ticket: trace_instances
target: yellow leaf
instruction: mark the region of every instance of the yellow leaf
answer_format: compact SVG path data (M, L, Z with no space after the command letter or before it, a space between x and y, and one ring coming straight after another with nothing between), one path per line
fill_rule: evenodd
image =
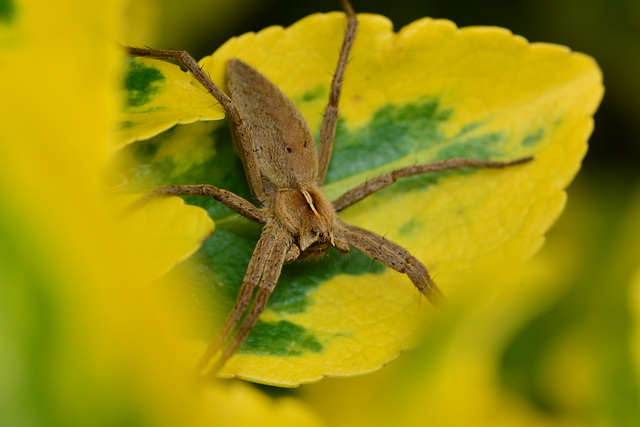
M403 180L341 213L344 221L375 231L408 248L430 269L440 287L453 299L468 291L464 284L487 271L499 276L503 265L518 265L533 255L543 243L543 237L566 203L564 189L579 169L593 124L591 118L603 94L600 70L592 59L559 46L529 43L503 29L485 27L458 29L449 21L425 19L414 22L396 34L385 17L363 14L342 90L341 116L325 190L330 199L369 178L401 166L455 157L511 160L533 154L535 161L515 168L432 175ZM242 350L226 366L221 374L289 387L329 376L352 376L374 371L414 344L416 331L421 330L431 310L420 306L418 294L407 277L384 269L353 254L343 259L332 255L318 264L286 267L268 308ZM265 74L294 101L317 132L343 35L345 20L343 13L315 14L286 29L275 27L234 38L199 63L223 88L226 60L237 56ZM137 185L190 183L187 178L224 187L248 198L246 183L231 180L242 171L237 159L224 148L232 146L222 127L214 124L194 131L173 130L173 134L131 148L126 154L141 164L135 171L145 171ZM217 222L225 222L197 256L184 265L184 270L211 271L210 277L193 275L196 289L220 289L209 297L225 314L233 303L256 238L256 230L208 203L189 199L206 207ZM208 157L192 157L190 168L182 158L173 167L166 153L178 134L202 135ZM216 330L209 326L201 331L200 347L204 348ZM220 319L219 313L202 316L211 318ZM202 163L210 166L201 176Z

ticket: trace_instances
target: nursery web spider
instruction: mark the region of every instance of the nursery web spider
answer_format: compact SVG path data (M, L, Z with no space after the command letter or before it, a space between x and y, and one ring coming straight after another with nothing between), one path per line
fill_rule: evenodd
M338 108L343 78L358 24L358 20L348 0L342 0L342 6L346 14L347 24L341 49L322 123L318 148L308 124L291 100L263 75L237 58L227 61L227 84L230 97L218 87L186 51L127 48L129 55L177 61L201 83L223 107L226 112L237 151L242 161L252 195L260 203L261 209L236 194L212 185L175 185L155 187L135 205L140 206L154 197L196 195L212 197L252 221L264 226L251 258L234 306L197 366L198 372L215 374L239 348L256 323L277 283L283 264L324 255L332 245L345 254L353 247L375 260L408 276L418 290L436 305L443 297L424 265L401 246L371 231L344 223L336 213L402 178L419 174L467 168L501 168L526 162L532 158L524 158L509 162L457 158L426 164L406 166L370 179L345 193L331 203L323 193L322 188L331 156L338 117Z

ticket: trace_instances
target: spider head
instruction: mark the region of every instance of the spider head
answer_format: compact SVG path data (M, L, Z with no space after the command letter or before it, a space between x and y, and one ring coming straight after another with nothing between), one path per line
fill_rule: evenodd
M326 197L318 188L313 187L308 189L296 190L280 190L275 199L274 212L277 219L294 237L298 246L303 254L301 259L324 254L330 247L336 245L334 232L337 219L332 205ZM304 254L306 250L309 254Z

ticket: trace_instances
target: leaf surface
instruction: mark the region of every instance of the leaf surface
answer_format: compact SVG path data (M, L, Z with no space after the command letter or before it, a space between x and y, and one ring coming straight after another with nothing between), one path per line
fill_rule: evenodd
M406 178L339 214L346 222L370 229L406 247L426 265L443 291L453 299L458 288L481 270L500 274L500 265L524 262L543 244L543 235L562 211L565 201L565 188L579 169L593 124L591 118L602 96L601 74L593 59L559 46L529 43L503 29L483 27L460 29L447 20L420 19L394 34L390 21L380 16L363 14L344 82L339 123L325 190L331 200L364 180L402 166L456 157L508 160L534 155L532 163L503 170L467 170ZM354 251L343 257L333 250L323 261L287 265L265 312L238 354L227 363L221 374L290 387L327 376L353 376L376 370L411 346L432 311L407 278ZM237 56L265 74L297 104L317 136L346 22L343 13L314 14L288 28L272 27L232 39L199 63L224 90L224 63ZM122 150L119 162L131 182L130 191L142 191L158 184L209 183L251 199L244 174L224 122L201 122L186 126L177 126L148 141L141 141ZM194 305L201 314L201 326L194 331L195 353L202 351L233 304L260 229L213 200L190 198L186 201L204 207L217 224L214 236L205 241L200 251L178 267L175 274L187 274L186 291L194 293Z

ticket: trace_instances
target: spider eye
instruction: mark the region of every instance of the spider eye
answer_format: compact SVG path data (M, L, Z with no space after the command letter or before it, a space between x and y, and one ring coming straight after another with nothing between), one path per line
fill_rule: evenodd
M323 232L319 232L319 230L315 228L312 228L310 231L314 234L321 238L325 235L324 234Z

